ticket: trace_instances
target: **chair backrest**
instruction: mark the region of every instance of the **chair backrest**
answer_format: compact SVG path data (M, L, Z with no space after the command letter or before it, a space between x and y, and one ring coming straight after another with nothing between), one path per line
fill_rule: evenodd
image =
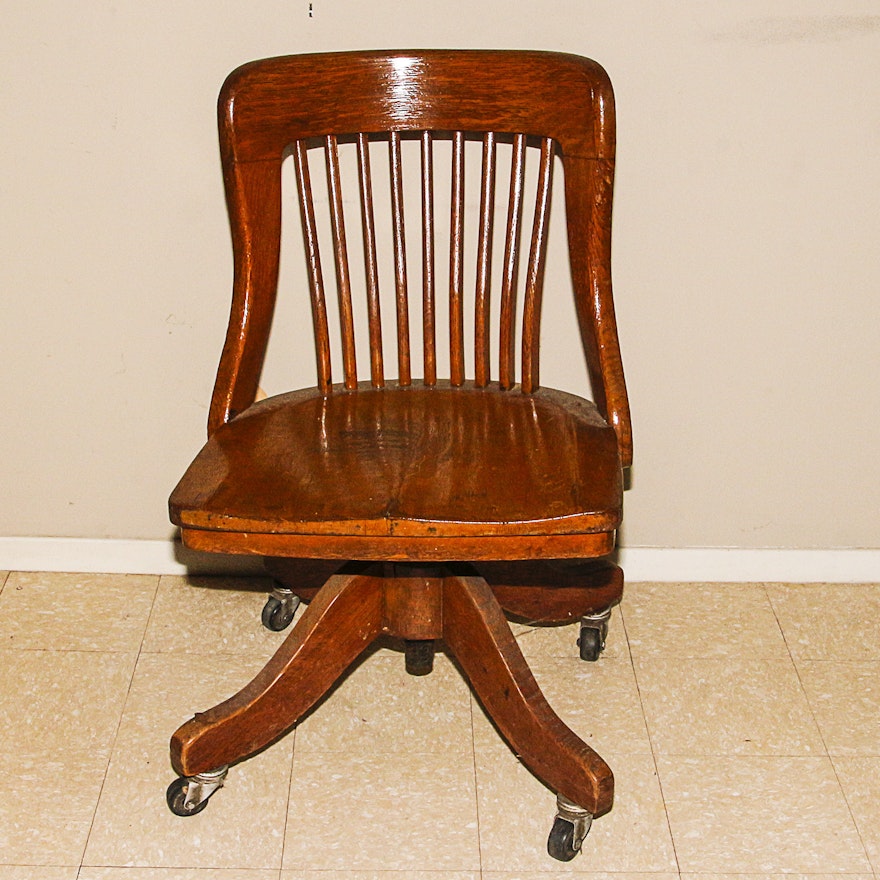
M539 388L539 334L549 206L555 156L561 159L564 181L569 260L580 329L597 407L618 432L623 463L628 465L631 445L628 407L619 351L610 284L610 233L615 131L613 93L606 73L596 62L575 56L549 52L433 50L320 54L267 59L244 65L228 76L219 99L221 150L233 238L235 273L232 314L212 400L209 433L253 403L267 345L278 283L282 208L282 162L292 153L308 267L319 388L332 393L331 343L325 263L333 262L341 339L343 387L354 390L359 381L352 284L345 202L358 202L369 342L369 380L375 388L385 385L371 142L388 141L397 384L412 383L410 307L420 305L423 383L437 383L437 261L433 149L439 140L451 141L448 245L447 336L450 385L487 386L493 379L490 357L492 243L496 233L495 180L508 182L500 268L497 383L505 390L516 385L515 342L521 339L520 389L531 394ZM476 266L473 299L473 377L465 376L465 156L468 139L482 141L480 205L476 229ZM403 156L408 139L418 140L421 209L417 227L422 240L419 294L412 295L407 267ZM313 183L314 153L322 151L332 244L322 260ZM343 192L339 149L354 150L358 167L355 192ZM534 192L526 194L526 155L536 153ZM520 309L516 306L521 249L526 263ZM498 144L504 144L510 166L498 175ZM524 203L534 208L524 220Z

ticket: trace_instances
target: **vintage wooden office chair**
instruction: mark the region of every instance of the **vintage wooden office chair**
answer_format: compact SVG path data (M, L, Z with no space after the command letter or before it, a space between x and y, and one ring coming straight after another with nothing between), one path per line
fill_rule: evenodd
M334 53L270 59L245 65L229 75L219 101L222 158L233 237L235 272L231 317L210 410L207 442L170 497L171 516L188 548L264 556L281 584L264 611L264 623L280 630L291 616L290 595L312 601L265 669L234 697L185 723L173 736L170 755L179 777L168 790L169 807L180 816L197 813L222 783L228 766L260 750L294 725L374 639L384 634L403 638L409 671L429 672L436 640L444 641L498 728L522 761L558 795L558 810L548 845L551 856L566 860L577 853L592 818L611 809L613 780L608 766L555 715L536 686L502 611L537 621L583 620L581 656L595 658L604 636L604 612L621 597L622 573L608 558L621 520L622 470L631 460L630 426L610 285L610 225L615 136L613 95L606 73L593 61L555 53L476 51ZM317 361L317 386L255 402L278 286L282 207L282 161L292 154L305 244ZM595 403L539 385L540 319L553 165L563 172L570 272ZM383 284L378 159L386 168L390 236L387 284ZM479 194L465 195L465 157L478 150ZM341 337L341 384L330 378L337 334ZM382 320L382 290L390 290L392 329ZM421 237L420 260L407 252L406 235ZM421 198L404 219L405 187ZM333 262L337 290L329 296L326 265ZM441 156L450 187L435 187ZM468 201L480 207L474 222L464 221ZM415 158L414 178L405 177L406 156ZM451 218L435 217L447 197ZM356 180L342 184L348 159ZM496 188L503 202L495 223ZM356 333L358 307L364 331Z

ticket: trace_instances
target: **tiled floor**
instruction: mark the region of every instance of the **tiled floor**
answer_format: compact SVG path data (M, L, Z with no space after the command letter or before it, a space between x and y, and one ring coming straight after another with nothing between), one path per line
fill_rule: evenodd
M284 638L259 625L265 582L139 576L0 573L0 880L398 880L558 878L574 873L614 880L760 879L776 874L874 878L880 862L880 585L631 584L614 616L606 652L595 665L576 659L576 628L513 628L550 703L570 726L608 760L616 775L616 807L594 824L581 856L567 864L552 861L544 850L555 798L523 768L499 739L451 663L441 655L431 677L408 677L400 654L387 648L371 652L297 729L265 752L231 770L226 786L200 815L180 820L166 809L163 792L172 778L166 741L181 721L240 689Z

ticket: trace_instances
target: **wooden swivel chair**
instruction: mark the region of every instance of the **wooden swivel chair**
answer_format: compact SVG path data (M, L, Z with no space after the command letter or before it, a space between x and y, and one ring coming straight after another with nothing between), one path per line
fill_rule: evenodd
M566 860L576 854L592 819L611 808L614 781L607 764L554 715L527 667L502 612L538 621L584 620L582 655L591 659L602 645L605 611L621 597L622 573L610 560L622 507L622 470L631 460L630 425L610 285L610 227L615 128L612 86L598 63L557 53L481 51L393 51L282 57L249 63L229 75L219 99L220 138L235 260L232 312L209 414L208 441L170 497L170 512L186 546L197 550L263 556L282 584L263 615L268 626L282 629L294 594L311 602L265 669L237 695L184 724L171 739L171 760L179 777L168 790L168 805L180 816L201 811L231 765L273 742L318 701L370 643L384 634L404 639L407 667L413 673L429 672L436 639L444 641L502 735L533 773L557 793L557 814L548 844L551 856ZM304 237L317 361L317 386L255 402L278 287L282 208L282 162L292 155ZM594 401L539 386L539 329L552 175L557 163L563 176L570 273ZM382 259L377 157L388 163L389 283L380 285ZM475 221L465 224L465 155L479 150L479 206ZM420 194L420 208L404 216L404 183ZM434 184L441 153L450 184L440 194ZM421 236L420 260L408 252L405 233ZM382 290L390 292L391 330L382 315ZM341 362L341 383L330 376L334 356ZM413 181L404 175L405 157L414 157ZM327 295L329 263L333 264L336 290ZM451 217L434 217L446 197ZM343 185L348 158L356 181ZM494 238L497 284L490 284Z

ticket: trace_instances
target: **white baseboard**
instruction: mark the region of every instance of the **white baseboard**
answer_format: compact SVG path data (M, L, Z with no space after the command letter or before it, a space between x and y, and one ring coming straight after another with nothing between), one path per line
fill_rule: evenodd
M618 561L624 570L626 581L697 582L880 583L880 550L852 549L753 549L731 548L621 548Z
M706 582L823 582L880 583L880 550L856 549L815 549L655 548L624 547L618 553L627 581ZM257 573L262 571L260 558L219 556L191 552L170 540L111 540L68 538L0 537L0 570L93 572L147 574L204 574Z
M164 574L184 575L188 573L210 574L263 573L262 560L258 557L240 557L197 553L189 550L173 540L139 540L18 537L0 537L0 571L44 571L93 573Z

